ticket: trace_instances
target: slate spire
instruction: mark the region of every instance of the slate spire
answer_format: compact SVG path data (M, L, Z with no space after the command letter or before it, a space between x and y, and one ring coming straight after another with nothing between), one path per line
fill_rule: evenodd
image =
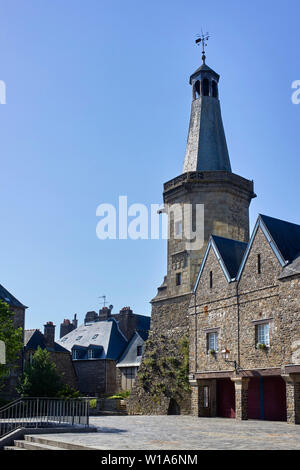
M220 76L205 63L205 54L202 58L203 64L190 76L190 84L192 85L193 99L191 111L190 123L183 169L183 173L197 171L224 171L231 172L231 167L223 125L218 92L218 85Z

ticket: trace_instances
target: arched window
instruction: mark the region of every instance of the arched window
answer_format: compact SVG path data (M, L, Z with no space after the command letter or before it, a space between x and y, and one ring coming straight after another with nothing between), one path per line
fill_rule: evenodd
M194 98L197 99L199 98L200 94L200 82L198 79L195 83L194 88Z
M209 80L206 78L204 78L202 83L203 87L203 96L209 96Z
M213 80L212 83L212 96L216 98L218 98L218 89L217 82Z

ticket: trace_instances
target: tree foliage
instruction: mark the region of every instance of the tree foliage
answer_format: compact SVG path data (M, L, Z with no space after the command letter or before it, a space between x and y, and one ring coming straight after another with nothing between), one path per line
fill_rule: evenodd
M4 341L6 348L6 364L4 365L0 364L0 388L3 387L3 381L8 374L10 369L14 367L15 362L21 352L23 345L23 337L22 328L15 328L13 322L14 316L14 312L10 310L9 306L7 303L0 301L0 340Z
M55 364L51 361L49 352L45 349L38 347L37 351L33 354L32 362L27 364L17 387L17 390L20 395L30 397L56 397L63 388L62 378L57 369Z

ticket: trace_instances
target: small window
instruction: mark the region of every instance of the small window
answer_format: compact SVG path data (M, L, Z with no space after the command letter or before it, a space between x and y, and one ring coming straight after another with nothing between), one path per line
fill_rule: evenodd
M207 353L212 352L217 352L218 350L218 334L217 332L207 333Z
M176 273L176 286L180 286L182 281L181 277L181 273Z
M78 336L75 341L80 341L82 337L83 336Z
M175 222L175 232L176 236L182 236L182 221L179 221Z
M93 340L97 338L97 337L100 335L96 334L92 337Z
M259 253L257 256L257 270L258 274L261 274L261 256Z
M259 348L260 348L262 344L262 347L269 347L270 343L269 328L269 323L262 323L264 324L260 324L256 325L256 347Z
M88 352L88 359L92 359L95 358L95 351L93 349L89 349Z
M138 358L140 356L142 356L143 348L143 347L144 346L140 345L138 346L137 347L137 354Z
M72 358L75 360L79 359L80 356L79 351L79 350L74 349L72 353Z
M205 408L209 408L209 386L204 386L203 391L203 407Z
M213 287L213 273L214 272L210 271L210 289L214 288Z
M64 342L68 340L67 336L66 338L65 336L62 340L61 338L61 342Z

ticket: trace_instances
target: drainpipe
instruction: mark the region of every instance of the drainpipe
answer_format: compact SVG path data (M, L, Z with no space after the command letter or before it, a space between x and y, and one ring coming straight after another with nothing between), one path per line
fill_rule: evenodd
M193 292L194 298L194 314L195 318L194 322L195 334L194 346L195 354L195 371L196 373L198 369L197 346L197 319L196 302L196 292Z
M238 360L237 362L239 370L240 368L240 306L239 287L239 281L237 281L236 288L237 306L237 313L238 329L237 333L238 351Z

